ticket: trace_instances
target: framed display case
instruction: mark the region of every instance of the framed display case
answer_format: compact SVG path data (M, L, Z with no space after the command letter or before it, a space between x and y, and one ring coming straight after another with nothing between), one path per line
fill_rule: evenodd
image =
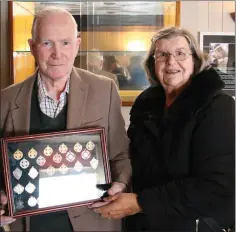
M108 185L111 181L110 171L106 148L105 133L103 128L77 130L44 134L21 136L2 139L2 148L4 175L6 186L10 215L16 218L19 217L40 214L75 207L87 205L95 201L100 200L105 192L98 186Z
M235 33L217 32L200 32L200 44L201 50L208 54L210 56L211 64L219 74L221 78L224 82L225 86L224 90L233 97L235 94Z
M95 48L103 54L104 64L103 70L115 74L119 82L119 88L122 101L122 105L130 106L138 95L149 86L147 81L145 72L142 66L142 62L149 48L151 38L157 30L167 26L180 26L180 1L142 1L138 2L128 1L106 1L102 2L96 1L81 1L73 2L66 1L62 2L57 2L56 6L64 8L71 12L77 22L81 40L80 51L77 58L76 66L80 68L88 69L88 62L87 57ZM55 2L51 1L29 1L25 2L17 1L10 1L9 14L11 19L9 24L12 28L10 45L12 44L10 49L11 53L10 57L11 61L11 75L14 83L18 83L34 73L36 69L36 64L28 46L28 40L31 36L31 28L34 16L37 11L46 6L55 6ZM105 62L110 59L119 63L120 67L124 71L125 75L119 73L111 70ZM139 66L131 73L129 69L133 60L139 61Z

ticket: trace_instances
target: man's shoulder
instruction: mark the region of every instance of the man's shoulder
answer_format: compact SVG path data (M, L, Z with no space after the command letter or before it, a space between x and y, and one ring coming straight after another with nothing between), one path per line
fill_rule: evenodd
M84 69L76 68L74 68L74 71L78 74L82 81L90 85L108 84L108 85L112 82L111 79L101 74L91 72Z

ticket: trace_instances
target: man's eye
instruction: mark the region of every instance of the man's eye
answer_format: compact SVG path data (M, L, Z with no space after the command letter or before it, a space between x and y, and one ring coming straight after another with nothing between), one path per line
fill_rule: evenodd
M65 45L65 46L70 44L70 42L66 41L65 42L64 40L63 45Z

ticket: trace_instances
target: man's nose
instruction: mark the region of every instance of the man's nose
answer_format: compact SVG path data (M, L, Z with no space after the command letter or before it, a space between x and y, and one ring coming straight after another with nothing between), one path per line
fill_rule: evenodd
M59 46L60 45L55 45L53 46L53 50L52 57L55 59L59 59L61 56L61 50Z

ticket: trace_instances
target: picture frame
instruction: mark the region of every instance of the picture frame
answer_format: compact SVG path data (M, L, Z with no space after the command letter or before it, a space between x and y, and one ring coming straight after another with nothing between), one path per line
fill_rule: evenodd
M210 58L211 62L211 64L213 67L218 73L225 84L224 91L228 93L229 95L234 96L235 96L235 33L221 32L200 32L200 47L203 52L208 54Z
M9 207L9 215L15 218L40 214L62 210L70 208L84 206L100 200L106 192L101 186L108 186L111 182L111 177L109 164L106 147L105 128L92 128L90 129L83 129L59 132L3 138L2 140L3 168Z

